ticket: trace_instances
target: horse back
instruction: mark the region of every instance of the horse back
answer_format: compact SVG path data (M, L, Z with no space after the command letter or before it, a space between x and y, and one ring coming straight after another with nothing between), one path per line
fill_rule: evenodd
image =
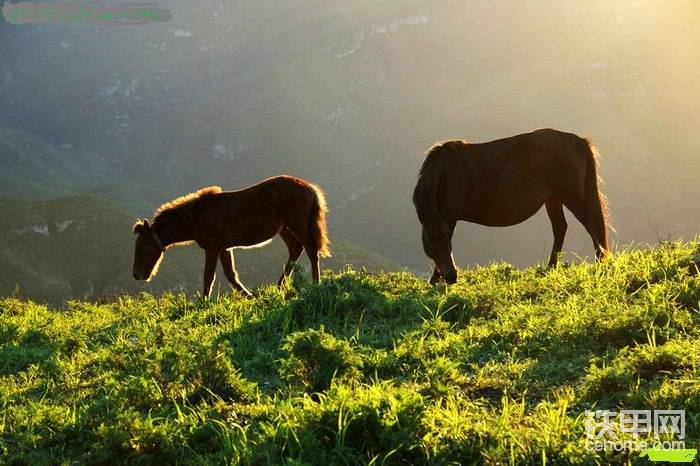
M483 143L469 143L457 140L447 141L430 149L420 175L431 173L434 193L432 202L447 220L465 220L488 225L501 226L516 224L533 215L552 194L565 191L582 191L591 153L587 141L574 134L550 129L544 129Z
M276 234L295 217L304 217L309 215L313 198L313 192L309 183L302 179L290 176L275 176L240 190L222 192L208 196L198 206L199 211L196 215L197 242L201 245L208 243L226 243L226 247L254 245L270 238Z
M575 134L552 129L542 129L484 143L466 143L462 141L446 141L439 152L454 169L455 175L476 183L480 180L494 183L501 179L506 183L511 182L519 176L529 179L546 178L550 180L557 177L562 170L580 172L584 170L590 156L588 141Z

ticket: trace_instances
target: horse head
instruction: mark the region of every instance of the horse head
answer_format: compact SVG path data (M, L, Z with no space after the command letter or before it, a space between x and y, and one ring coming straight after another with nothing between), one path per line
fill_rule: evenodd
M136 222L133 227L133 232L137 235L135 245L135 249L133 269L133 275L136 280L149 280L155 276L158 270L158 266L163 256L164 248L162 243L146 218Z

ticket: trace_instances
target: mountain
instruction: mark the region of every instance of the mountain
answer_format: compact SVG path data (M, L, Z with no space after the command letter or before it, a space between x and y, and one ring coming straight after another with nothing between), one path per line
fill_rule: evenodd
M94 189L110 183L114 164L109 158L95 152L76 150L68 142L56 147L44 141L35 135L22 130L0 127L0 152L2 156L0 176L0 195L15 197L49 198L74 193L75 186L85 189Z
M174 15L170 22L127 27L84 24L11 26L3 23L0 33L0 126L34 134L56 148L67 144L79 153L102 158L95 170L108 166L114 186L102 194L136 215L146 215L161 201L212 183L236 189L268 176L285 172L315 181L326 189L332 213L331 232L404 265L425 271L427 262L420 245L420 233L410 196L425 150L438 140L455 137L481 142L544 127L556 127L592 138L603 155L602 170L617 232L614 240L623 243L693 235L700 227L700 214L694 205L700 191L697 185L700 112L700 63L697 59L697 5L691 0L660 3L652 0L565 2L538 0L515 5L508 1L431 2L416 0L325 2L315 0L240 0L224 2L161 1ZM453 243L460 264L503 258L522 266L547 258L552 233L542 212L533 221L507 231L462 224ZM590 241L571 215L566 251L591 256ZM9 164L7 177L18 169Z
M69 299L84 298L94 299L143 290L158 293L166 291L182 291L193 293L200 290L203 270L203 254L197 246L180 247L169 250L157 276L149 283L135 281L132 276L134 237L131 231L134 217L105 199L89 195L74 195L45 201L34 201L0 198L0 236L3 246L0 250L0 295L17 294L23 298L59 303ZM253 250L240 250L236 252L237 266L242 280L249 286L276 282L286 260L286 250L281 240L275 240L271 246ZM362 264L369 270L399 270L398 266L385 258L338 239L332 246L334 257L322 261L322 269L340 270L348 264ZM224 294L229 290L221 272L214 290ZM305 267L303 257L299 264Z

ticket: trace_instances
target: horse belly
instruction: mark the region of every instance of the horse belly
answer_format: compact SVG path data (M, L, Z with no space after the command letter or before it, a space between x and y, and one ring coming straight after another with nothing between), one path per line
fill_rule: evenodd
M233 224L228 233L228 239L229 247L252 248L257 247L261 247L269 243L281 230L283 226L282 219L274 214L269 215L252 215L245 218L241 218Z
M523 189L511 189L492 194L487 200L471 207L463 220L488 226L500 227L511 226L521 223L533 216L543 205L550 193L545 187L531 187Z

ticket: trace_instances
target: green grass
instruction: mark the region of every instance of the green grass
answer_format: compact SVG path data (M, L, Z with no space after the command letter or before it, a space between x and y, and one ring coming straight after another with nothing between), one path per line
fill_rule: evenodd
M637 464L639 452L595 452L585 448L585 409L686 409L686 448L697 448L700 430L700 274L700 243L687 244L669 243L652 250L622 252L603 264L570 265L549 271L539 268L519 270L503 263L462 272L456 286L431 288L424 279L408 273L376 274L352 271L326 276L319 286L300 279L280 290L270 287L258 289L254 300L233 295L202 302L180 295L123 297L111 303L72 302L62 311L6 297L0 305L0 461L9 464L315 464Z

